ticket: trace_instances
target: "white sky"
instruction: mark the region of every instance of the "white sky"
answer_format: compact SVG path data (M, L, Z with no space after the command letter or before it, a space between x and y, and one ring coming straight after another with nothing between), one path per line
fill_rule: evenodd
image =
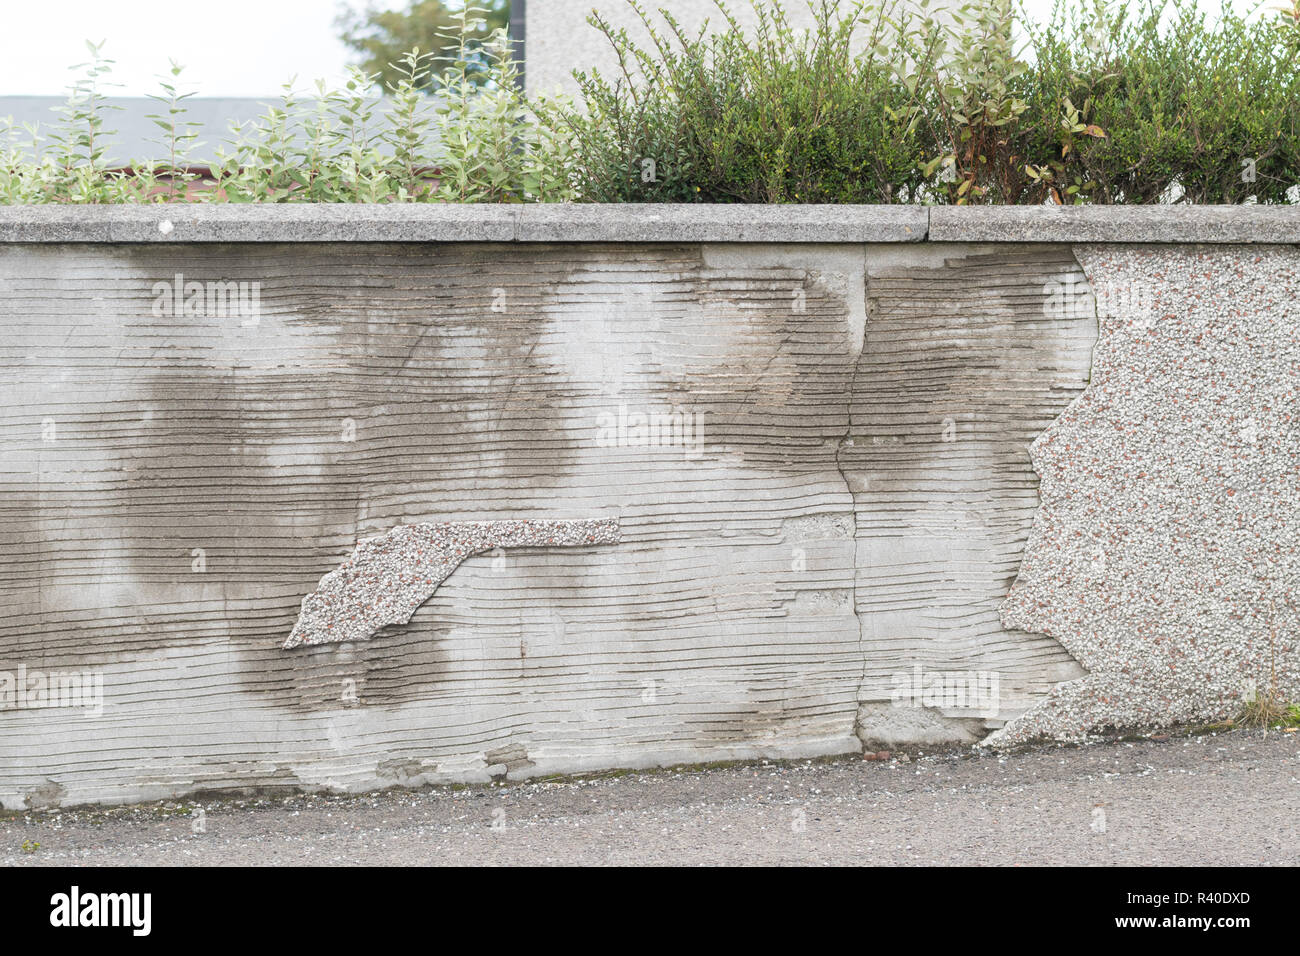
M269 96L277 93L281 84L297 73L299 89L318 79L341 80L350 52L338 39L334 20L341 7L339 0L192 0L178 3L157 3L141 0L0 0L0 95L54 95L64 93L75 74L67 68L89 58L84 41L107 40L103 54L116 61L110 78L123 86L109 90L110 94L139 96L157 91L157 76L168 72L170 57L184 64L183 85L203 96ZM402 8L401 1L383 5Z
M103 53L115 61L111 79L120 85L107 93L140 96L157 91L157 77L167 71L170 57L186 66L182 88L196 90L200 96L275 96L282 84L296 73L299 89L305 90L319 77L335 83L342 79L350 52L339 42L334 21L344 0L199 0L170 4L131 0L0 0L0 95L62 95L75 75L67 67L86 61L85 40L108 40ZM1051 7L1051 0L1027 0L1027 7L1038 16ZM1243 11L1253 8L1259 0L1233 0L1234 7ZM402 8L402 0L380 0L378 7ZM363 0L349 0L350 5L363 6ZM543 8L547 0L529 0Z

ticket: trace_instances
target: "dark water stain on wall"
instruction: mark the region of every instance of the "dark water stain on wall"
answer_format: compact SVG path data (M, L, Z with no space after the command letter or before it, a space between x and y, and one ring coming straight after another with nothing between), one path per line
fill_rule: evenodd
M1053 659L1051 649L985 621L985 605L1013 570L1036 488L1021 447L1075 393L1076 342L1055 351L1060 330L1032 310L1036 284L1068 264L1058 250L1020 250L877 268L859 245L814 252L774 246L752 261L692 244L353 244L49 247L24 258L20 325L6 355L19 398L2 412L11 450L0 509L12 601L0 626L0 652L31 661L115 668L110 696L157 731L168 767L144 749L96 774L96 780L200 781L205 787L313 776L295 758L362 775L382 763L400 779L494 760L513 774L538 761L775 740L850 738L864 658L884 676L917 653L975 664L988 655L1028 669ZM621 517L626 541L601 553L481 555L466 562L410 622L357 644L283 651L301 599L365 537L411 522L524 517ZM703 448L601 445L601 424L624 411L699 415ZM257 315L155 313L163 283L259 282ZM366 747L329 749L324 722L355 713ZM106 754L123 727L104 725L93 751ZM39 440L44 418L57 422L58 441ZM943 417L955 419L958 443L942 440Z
M1063 648L1048 638L1003 629L996 610L1016 572L1037 503L1037 481L1026 448L1085 388L1096 334L1095 318L1082 312L1056 315L1050 307L1053 286L1080 271L1067 247L1025 245L989 250L959 247L948 253L929 247L871 268L866 345L857 371L850 437L841 458L857 504L859 607L867 653L862 700L889 702L899 672L909 677L913 663L931 671L1000 671L1004 704L1015 710L1076 669ZM910 647L911 660L900 660L896 649Z

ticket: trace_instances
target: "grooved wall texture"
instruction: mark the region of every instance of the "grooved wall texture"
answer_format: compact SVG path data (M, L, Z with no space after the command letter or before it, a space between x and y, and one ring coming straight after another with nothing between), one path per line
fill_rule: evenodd
M203 791L286 786L350 790L757 756L809 756L906 741L976 740L1012 721L1006 734L1071 729L1105 714L1094 706L1066 724L1042 716L1055 686L1084 677L1091 657L1074 638L1117 607L1129 621L1148 596L1115 590L1103 605L1049 582L1092 529L1086 507L1059 526L1064 485L1097 466L1043 453L1056 430L1101 429L1106 460L1115 462L1128 404L1091 425L1085 392L1098 325L1078 260L1065 244L323 244L0 245L0 362L6 397L0 422L0 673L88 674L102 681L102 707L0 708L0 799L9 808L158 798ZM527 520L617 521L618 543L498 549L468 556L409 620L363 640L284 648L306 596L364 540L406 525ZM1243 279L1240 323L1275 351L1262 360L1236 347L1229 372L1255 366L1275 411L1294 396L1294 338L1272 331L1260 269L1294 268L1295 250L1267 249ZM1159 269L1171 315L1217 279L1186 279L1190 267L1228 276L1246 253L1170 250L1162 260L1080 252L1088 270ZM1198 353L1210 311L1167 342L1217 374L1218 349ZM1040 500L1028 448L1050 476L1029 562L1020 564ZM1280 530L1259 547L1295 547L1295 513L1269 512ZM1042 596L1086 603L1087 616L1029 611ZM1186 480L1202 478L1226 459L1208 445ZM1267 466L1295 470L1293 417L1288 454ZM1110 383L1126 352L1103 350Z

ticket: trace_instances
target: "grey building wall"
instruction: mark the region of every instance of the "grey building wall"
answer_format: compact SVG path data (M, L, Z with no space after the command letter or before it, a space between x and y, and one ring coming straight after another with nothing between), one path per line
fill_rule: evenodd
M110 97L105 100L103 141L106 145L106 160L112 164L123 165L139 160L163 159L162 132L148 116L165 111L158 102L147 97ZM235 138L232 127L253 123L266 114L268 107L280 103L278 94L271 93L261 98L195 97L185 100L183 122L195 124L192 128L198 134L190 153L193 161L205 163L215 158L218 147L224 147L228 153ZM62 118L55 110L67 101L62 96L0 96L0 120L13 119L15 134L12 144L31 155L30 138L22 128L24 124L37 126L42 141L37 144L35 154L49 148L51 135ZM299 128L291 131L304 146L308 140ZM309 98L300 100L303 110L310 110L315 102ZM385 100L377 98L374 109L378 115L385 107ZM0 139L0 150L8 145Z
M644 27L626 0L526 0L527 68L526 78L528 92L551 92L557 89L574 92L576 87L571 75L574 69L594 69L605 72L617 69L617 60L606 36L586 22L594 8L615 27L626 27L634 37L646 39ZM644 6L650 10L668 9L687 31L696 32L707 23L713 30L726 25L713 0L646 0ZM792 25L807 27L815 21L805 0L785 0ZM752 7L743 0L732 0L727 6L742 24L752 28L755 18ZM932 0L930 10L952 9L961 5L957 0ZM663 25L662 17L652 13L657 24Z
M161 157L164 149L158 142L163 132L147 116L165 111L158 102L146 97L111 97L106 100L105 123L108 161L123 165L134 160ZM197 124L200 159L211 157L217 146L231 139L230 123L247 123L262 115L275 97L269 94L266 98L194 97L185 101L186 114L183 120ZM62 118L55 110L67 101L63 96L0 96L0 119L12 118L16 127L34 123L45 140L37 149L48 148L50 135ZM28 137L20 131L17 145L26 149Z

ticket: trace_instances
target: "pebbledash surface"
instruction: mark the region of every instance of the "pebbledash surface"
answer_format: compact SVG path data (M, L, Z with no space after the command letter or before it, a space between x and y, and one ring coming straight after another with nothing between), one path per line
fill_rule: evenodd
M0 625L0 799L11 808L118 802L251 787L350 790L762 756L809 756L916 743L1011 744L1230 717L1253 695L1300 698L1297 610L1300 209L1292 207L1022 208L603 206L495 207L218 207L0 208L0 319L4 324L0 536L5 610Z

